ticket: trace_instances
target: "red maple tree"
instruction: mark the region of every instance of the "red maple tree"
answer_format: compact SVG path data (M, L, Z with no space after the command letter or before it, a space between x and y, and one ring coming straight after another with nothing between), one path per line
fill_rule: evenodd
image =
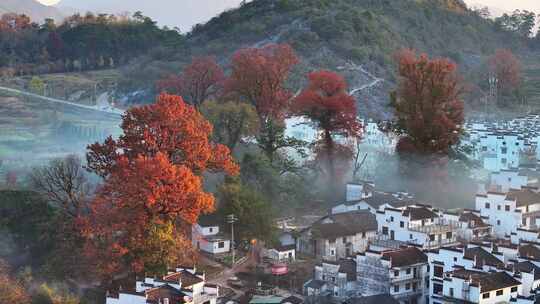
M212 125L193 107L185 104L180 96L161 94L157 99L155 104L134 108L127 111L123 119L121 126L123 134L117 141L109 138L103 143L97 143L90 145L87 155L88 168L99 175L105 177L114 169L114 165L120 155L124 155L130 159L135 159L138 155L154 156L159 152L164 153L176 165L185 165L199 175L208 170L215 172L225 171L230 174L236 174L239 169L233 160L229 149L224 145L212 143L210 139L213 129Z
M237 174L239 169L233 160L227 147L210 142L212 127L195 108L184 103L180 96L161 94L155 104L127 110L121 126L124 134L117 140L107 139L103 144L97 143L90 146L87 155L88 169L105 178L105 183L97 193L89 213L79 218L81 230L86 239L85 251L90 258L98 263L96 270L105 277L124 270L135 272L146 271L163 271L167 264L179 262L181 254L189 252L189 245L183 229L196 221L199 214L213 211L214 197L203 190L202 173L208 170Z
M264 120L271 118L280 118L283 114L292 95L284 86L287 79L292 69L299 61L293 49L288 44L272 44L261 48L250 48L239 50L233 55L231 65L231 75L226 81L226 92L238 95L253 105L256 109L260 117Z
M341 76L333 72L327 71L319 71L308 74L309 83L306 89L303 90L300 95L295 98L291 108L294 114L308 118L321 132L321 139L316 143L315 150L317 153L317 159L326 163L329 176L333 182L339 182L345 172L345 166L338 170L336 165L339 160L346 165L352 158L352 151L350 146L343 143L348 138L360 138L362 131L362 127L357 118L357 110L355 98L347 93L347 85L345 79ZM341 143L336 141L337 138L342 138Z
M138 272L157 266L149 263L148 256L159 255L164 260L176 260L173 256L178 254L175 250L189 250L189 248L162 248L155 252L151 251L156 249L147 247L157 235L152 235L152 229L157 226L171 224L178 225L179 222L193 224L200 214L212 211L214 207L214 197L203 190L201 177L194 174L186 165L173 165L165 154L159 152L154 156L139 156L131 161L125 156L120 157L114 170L96 196L89 215L80 220L83 234L90 241L86 243L86 251L98 265L98 271L105 275L110 275L126 269ZM180 229L174 229L174 239L186 245L185 236L178 233Z
M397 150L401 152L423 154L447 154L451 146L458 142L464 120L463 103L461 99L462 87L456 72L456 64L446 59L429 59L425 53L417 57L416 52L409 50L402 50L397 55L399 84L398 88L392 95L392 104L395 110L396 122L396 130L404 135L398 144Z
M184 97L186 101L193 105L198 109L207 99L218 94L222 87L225 78L223 70L217 63L215 57L197 57L192 60L191 64L186 67L180 75L171 75L157 82L158 90L172 94L176 94Z
M489 71L491 76L494 76L497 81L497 88L500 93L507 93L518 88L521 83L521 70L522 68L521 63L517 57L509 50L505 49L498 49L488 60Z

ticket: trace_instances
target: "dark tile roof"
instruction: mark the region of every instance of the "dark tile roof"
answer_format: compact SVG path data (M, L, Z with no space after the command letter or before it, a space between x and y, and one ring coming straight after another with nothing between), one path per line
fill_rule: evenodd
M532 190L528 189L522 189L520 190L510 190L507 196L507 197L511 199L516 200L516 204L519 208L519 206L523 206L535 204L539 204L540 202L540 193L533 192Z
M356 274L357 265L355 260L349 259L341 259L339 262L339 266L340 266L338 271L341 273L345 273L347 276L347 281L352 282L352 281L356 281L357 277Z
M492 254L488 252L484 249L480 247L471 247L473 248L469 248L465 249L464 257L471 260L476 260L479 266L480 265L499 266L504 267L504 263Z
M321 289L325 284L326 286L326 282L321 280L317 280L313 279L314 280L310 280L305 286L305 287L310 288L317 289Z
M168 298L170 303L185 303L184 298L185 294L175 288L165 284L165 285L147 290L145 293L147 297L147 303L163 303L163 299Z
M485 276L481 277L479 281L480 288L480 292L484 292L496 290L513 286L520 285L521 283L505 272L497 272L495 273L490 273Z
M471 224L473 228L480 227L485 227L490 226L484 222L481 217L471 212L465 212L460 215L459 220L459 221L464 222Z
M540 268L529 261L524 261L513 264L514 268L514 269L520 272L524 272L526 273L533 274L534 272L534 280L536 280L540 279Z
M521 283L503 271L499 272L494 272L490 273L478 271L473 271L464 269L461 269L450 272L451 276L467 280L471 280L473 284L480 287L480 293L492 291L509 287L520 285Z
M383 259L391 261L392 267L403 267L427 262L427 255L416 247L409 247L391 251L383 252L382 257Z
M409 216L412 221L427 219L435 218L439 216L438 215L432 211L425 207L408 207L403 213L404 216Z
M377 230L377 223L375 215L366 210L363 211L351 212L329 215L324 217L312 225L312 233L314 238L333 239L344 236L354 235L358 233Z
M295 250L296 246L295 244L290 244L292 245L285 245L275 246L277 247L273 248L279 252L283 252L288 251Z
M198 219L198 224L202 227L209 227L220 226L220 224L225 220L220 218L219 217L216 213L211 213L213 214L209 214L201 215Z
M526 244L519 247L518 251L520 256L522 257L535 259L536 260L540 260L540 249L534 245L530 244Z
M379 294L381 295L376 295L364 297L359 297L347 299L347 300L342 303L347 304L397 304L401 303L388 294Z
M389 204L396 203L400 200L391 194L379 192L374 192L371 197L364 199L365 202L371 206L375 208L377 208L382 205L387 203Z
M181 281L182 285L182 288L185 288L190 287L198 283L204 282L204 280L188 271L183 270L185 271L182 271L171 274L164 276L163 280L167 282L171 282L177 283Z

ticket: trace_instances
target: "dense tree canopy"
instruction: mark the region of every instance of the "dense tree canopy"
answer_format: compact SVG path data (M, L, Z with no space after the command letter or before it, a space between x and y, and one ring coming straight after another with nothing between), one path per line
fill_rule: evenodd
M98 263L97 269L105 278L123 270L137 272L145 270L157 273L166 271L168 262L179 262L190 247L184 232L184 225L194 224L200 214L212 211L214 207L214 197L203 190L202 174L207 170L237 174L239 169L232 159L228 148L211 141L212 127L193 106L185 104L181 97L162 94L154 104L128 110L123 119L122 127L124 134L116 141L109 138L104 144L96 143L88 148L88 168L106 179L105 183L98 192L92 204L90 213L80 219L83 234L87 239L85 252Z
M464 119L463 103L460 97L462 88L456 72L456 65L447 59L430 59L424 54L417 56L412 50L403 50L397 54L399 85L397 90L392 97L392 104L395 110L397 122L397 131L404 135L398 144L398 152L425 154L447 154L452 145L458 143Z
M297 115L306 117L320 131L321 135L319 140L316 144L314 149L317 153L317 159L321 162L326 163L326 169L332 185L341 182L345 169L338 170L338 161L346 161L352 159L352 148L343 143L349 138L359 138L361 135L361 126L357 118L357 112L356 101L353 96L349 95L347 91L347 85L343 77L335 73L328 71L320 71L309 74L309 85L295 99L292 106L292 111Z
M254 138L259 130L259 119L253 106L249 104L234 101L222 102L210 101L205 104L201 110L207 119L213 124L214 128L213 136L216 142L224 144L232 151L244 136Z
M5 14L0 20L0 54L0 67L3 73L20 74L87 70L113 67L126 62L136 56L144 54L155 47L173 46L182 41L182 36L174 30L159 29L153 20L140 14L136 14L132 17L103 14L97 15L89 13L84 16L77 14L67 18L63 23L57 25L51 18L41 25L34 23L25 15Z
M488 60L489 77L494 77L493 79L496 83L498 97L511 94L514 91L520 87L522 80L522 75L521 73L522 65L520 61L510 50L502 49L498 49Z
M180 75L170 75L165 79L158 81L157 85L159 90L172 94L176 94L181 96L188 102L199 109L203 103L210 97L218 94L223 85L225 78L223 70L216 62L215 57L198 57L193 59L192 63L186 67Z
M238 168L229 153L229 149L225 146L213 143L210 138L213 131L212 125L193 107L186 104L180 96L161 94L155 104L130 109L125 115L121 127L124 131L118 140L107 139L103 144L97 143L90 146L87 156L88 167L93 171L101 176L108 176L114 168L115 162L122 156L126 156L129 160L133 160L140 156L154 157L158 152L165 154L173 164L186 166L199 175L208 170L215 172L223 171L233 174L238 173Z
M292 48L287 44L277 45L271 44L261 48L254 48L242 49L236 52L232 58L231 69L232 69L230 77L226 80L226 88L227 92L238 95L254 106L263 121L269 118L281 118L287 107L288 102L293 94L285 88L285 83L293 67L298 63L298 59Z

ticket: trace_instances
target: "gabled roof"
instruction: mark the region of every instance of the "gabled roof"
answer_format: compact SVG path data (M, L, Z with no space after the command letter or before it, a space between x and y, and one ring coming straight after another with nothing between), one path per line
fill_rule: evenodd
M174 273L164 276L163 280L167 282L176 283L182 282L181 283L182 288L185 288L190 287L198 283L204 282L204 280L196 275L191 273L191 272L183 270L183 271L178 272Z
M184 298L185 294L175 288L166 284L161 286L147 290L145 292L147 299L147 303L163 303L163 299L168 298L171 303L185 303Z
M505 288L521 285L522 284L504 271L498 272L492 272L490 273L478 271L473 271L464 269L461 269L450 272L450 276L472 281L472 283L480 288L480 293L492 291Z
M408 207L403 213L404 216L408 216L413 221L426 219L437 218L438 216L436 213L429 209L425 207Z
M464 253L464 257L471 260L476 260L479 265L499 266L504 267L504 263L492 254L488 252L484 249L481 247L474 247L470 248L466 248Z
M329 215L324 217L312 225L312 233L314 238L333 239L340 237L354 235L361 232L376 231L377 229L377 223L375 215L366 210L361 211L351 212Z
M540 204L540 193L535 192L530 189L525 189L517 190L514 189L510 190L507 197L511 199L516 200L516 204L519 208L519 206L524 206L536 204Z
M485 223L481 217L471 212L465 212L460 215L459 220L460 222L464 222L475 225L473 226L475 227L486 227L490 225L486 223Z
M527 244L520 246L518 250L520 257L531 258L536 260L540 260L540 248L539 248L534 245L530 244Z
M529 261L523 261L514 264L514 269L520 272L526 272L524 273L534 274L534 280L539 280L540 278L540 267L536 266L536 265Z
M384 252L383 251L382 258L383 259L391 261L391 267L403 267L416 264L423 263L427 263L427 255L416 247L406 247L408 248L403 248L396 250Z

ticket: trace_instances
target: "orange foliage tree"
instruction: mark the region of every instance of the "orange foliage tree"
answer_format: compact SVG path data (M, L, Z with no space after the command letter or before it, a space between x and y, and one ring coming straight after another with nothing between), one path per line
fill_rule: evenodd
M30 303L30 297L26 291L26 289L21 283L9 276L9 269L6 263L2 260L0 260L0 303Z
M99 189L91 207L89 214L80 218L82 232L86 239L85 251L97 264L97 270L106 277L125 270L136 272L145 271L159 273L190 255L190 243L185 236L185 227L196 222L199 214L212 211L214 207L214 197L203 190L202 174L207 170L237 174L238 167L231 158L228 148L210 142L212 127L193 107L184 103L180 96L160 95L155 104L129 110L123 120L122 127L125 133L117 141L109 138L105 143L90 145L88 155L88 168L105 178L105 184Z
M397 53L399 83L399 87L392 95L392 104L395 110L396 120L396 130L403 135L397 146L398 152L428 155L433 154L447 154L452 146L458 142L464 120L463 103L461 99L462 87L456 72L456 65L447 59L430 59L424 54L417 56L412 50L405 50Z
M507 94L519 88L521 81L521 69L522 69L520 60L509 50L505 49L498 49L488 60L488 65L490 77L495 77L496 81L497 89L498 94Z
M217 94L221 88L225 78L223 70L217 63L215 57L197 57L193 59L192 63L185 68L182 74L178 75L171 75L157 82L158 90L173 94L177 94L184 97L186 101L193 105L198 109L208 98Z
M291 108L296 115L303 116L309 119L321 132L321 138L315 145L315 150L317 153L317 159L325 163L327 172L331 182L336 184L340 182L348 166L342 166L342 168L337 169L337 162L341 161L344 165L348 165L353 155L352 148L348 145L344 144L347 138L357 138L361 137L362 128L357 118L357 109L354 97L348 94L346 81L343 77L335 73L328 71L320 71L309 74L309 86L302 91L300 95L296 97ZM335 140L341 138L341 143Z
M299 61L292 48L286 44L273 44L260 48L250 48L239 50L233 55L231 65L231 74L225 83L225 90L227 94L237 96L254 106L257 112L261 126L258 141L259 145L271 161L279 148L296 145L283 136L283 119L287 109L288 103L292 97L292 93L285 88L285 83L292 69Z

